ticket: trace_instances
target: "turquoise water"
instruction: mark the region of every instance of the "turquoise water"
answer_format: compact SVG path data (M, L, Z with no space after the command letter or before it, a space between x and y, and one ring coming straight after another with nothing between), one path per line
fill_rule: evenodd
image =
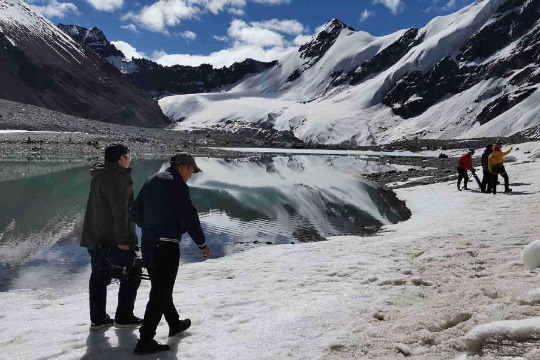
M190 182L192 200L197 208L214 257L220 257L254 247L294 243L342 234L364 234L367 228L398 221L399 217L381 197L378 189L360 178L362 173L389 170L394 167L350 156L316 155L264 155L250 159L225 159L201 158L197 160L203 172L195 175ZM88 253L78 245L89 187L91 163L80 161L0 161L0 291L18 288L54 287L88 268ZM164 160L133 160L134 189L137 193L147 177L168 165ZM182 262L201 261L200 252L186 235L182 242Z

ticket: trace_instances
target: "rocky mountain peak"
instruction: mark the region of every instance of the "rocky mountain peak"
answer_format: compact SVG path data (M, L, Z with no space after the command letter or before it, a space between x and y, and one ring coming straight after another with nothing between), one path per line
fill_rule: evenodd
M339 34L343 29L348 29L352 31L355 31L355 29L347 25L341 21L335 18L328 21L328 22L324 24L321 31L319 32L335 33Z
M299 49L302 58L314 58L315 62L323 56L334 43L342 30L347 29L352 31L356 30L337 19L332 19L323 25L322 30L306 44L302 45Z
M103 31L96 27L86 28L76 25L65 25L60 23L56 26L69 35L78 42L89 47L99 55L105 58L112 57L118 57L125 58L124 54L110 43L103 32Z

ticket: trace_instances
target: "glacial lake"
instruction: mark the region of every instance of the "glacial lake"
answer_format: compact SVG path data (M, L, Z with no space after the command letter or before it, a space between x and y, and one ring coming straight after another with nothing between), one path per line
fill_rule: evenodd
M204 172L193 176L189 183L192 199L199 212L203 228L212 251L212 258L221 257L259 246L271 246L319 240L331 235L354 234L366 234L381 225L398 222L400 218L376 186L362 179L361 174L402 169L395 165L383 164L359 156L262 154L256 157L237 159L197 158L197 162ZM0 292L12 289L57 288L89 269L89 257L86 249L78 246L89 188L91 163L83 161L0 161ZM131 165L136 195L148 176L167 167L167 160L133 160ZM186 233L181 243L181 263L201 261L201 254Z

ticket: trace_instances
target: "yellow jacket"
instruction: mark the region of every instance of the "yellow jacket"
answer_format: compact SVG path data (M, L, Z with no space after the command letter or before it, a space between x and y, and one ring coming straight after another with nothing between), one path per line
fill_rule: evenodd
M502 152L500 146L494 146L493 151L490 155L488 159L488 169L491 174L492 170L493 165L502 165L503 163L503 158L511 152L513 148L512 147L508 150L504 152Z

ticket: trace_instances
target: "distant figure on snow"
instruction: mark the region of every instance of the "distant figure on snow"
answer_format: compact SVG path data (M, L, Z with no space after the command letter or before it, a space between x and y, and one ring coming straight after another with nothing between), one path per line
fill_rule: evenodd
M489 170L488 162L489 156L492 153L493 149L493 144L488 144L485 149L482 155L482 160L481 158L483 173L483 177L481 185L481 190L482 192L486 192L488 193L492 191L492 176Z
M509 186L509 178L507 173L503 164L503 160L505 156L509 154L513 150L512 146L509 150L503 152L501 149L501 142L497 141L493 148L493 152L489 155L488 162L488 167L489 171L492 175L492 193L496 195L496 188L499 174L503 177L504 181L505 188L504 192L511 192L512 190Z
M158 325L163 315L169 326L169 337L177 335L189 328L191 324L190 319L180 320L179 315L173 302L173 291L179 266L180 256L180 242L182 233L187 232L202 252L205 259L210 256L210 249L207 245L196 208L192 204L187 183L193 174L201 171L192 155L185 153L177 153L170 159L170 167L164 171L155 174L148 178L138 195L130 211L132 217L142 230L142 253L145 266L147 268L151 283L151 289L142 327L140 329L140 338L134 350L134 354L146 354L169 350L169 345L158 343L154 338Z
M130 162L131 158L128 147L122 144L111 144L105 148L105 162L94 165L91 171L92 179L85 214L81 241L80 245L86 247L91 257L91 272L89 284L90 315L91 323L90 330L95 330L113 325L120 328L138 327L143 322L133 312L137 293L141 280L140 274L134 273L120 279L120 286L118 294L118 303L114 321L106 312L107 287L111 281L111 275L109 271L112 259L123 259L128 263L133 263L136 256L135 252L138 240L135 230L135 224L129 220L129 208L133 202L134 196L132 185Z
M476 151L473 149L469 149L469 151L461 156L458 162L457 170L458 172L457 188L461 191L461 182L463 178L464 184L463 189L468 190L467 184L468 182L468 175L467 170L468 170L475 174L475 170L473 166L472 156Z

